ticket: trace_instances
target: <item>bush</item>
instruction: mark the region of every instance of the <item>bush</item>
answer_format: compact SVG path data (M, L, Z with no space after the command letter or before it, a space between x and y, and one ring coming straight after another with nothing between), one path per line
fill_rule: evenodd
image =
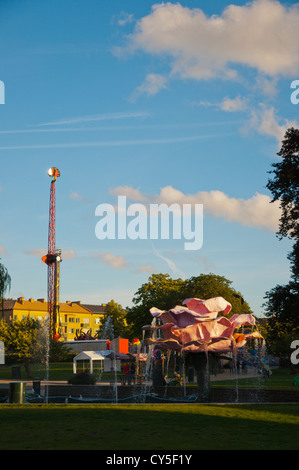
M69 384L80 385L93 385L95 384L97 380L97 376L95 374L91 374L83 371L84 372L79 372L73 375L68 381Z

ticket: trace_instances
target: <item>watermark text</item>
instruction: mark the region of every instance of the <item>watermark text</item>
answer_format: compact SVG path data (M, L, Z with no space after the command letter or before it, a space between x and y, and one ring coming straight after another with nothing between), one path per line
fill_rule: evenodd
M290 358L292 364L295 365L299 364L299 340L294 340L291 344L291 349L295 349L294 350L291 355Z
M291 84L291 88L295 90L291 93L290 99L292 104L297 105L299 102L299 80L293 80Z
M5 104L5 87L4 82L0 80L0 104Z
M118 204L116 207L110 204L99 204L96 208L95 215L101 219L96 223L95 232L96 237L101 240L108 239L126 239L135 240L139 239L143 240L148 239L153 240L162 239L166 240L173 239L185 239L184 250L198 250L202 247L203 241L203 204L184 204L180 205L176 203L169 205L164 203L144 205L139 203L130 204L127 208L126 196L118 196Z

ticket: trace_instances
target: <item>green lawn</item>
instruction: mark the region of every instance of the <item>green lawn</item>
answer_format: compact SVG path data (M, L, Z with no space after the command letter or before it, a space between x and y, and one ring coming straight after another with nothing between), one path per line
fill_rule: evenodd
M299 405L204 405L200 404L142 405L10 405L0 405L0 450L50 450L57 449L74 450L170 450L248 450L299 450Z
M44 380L47 378L54 381L64 380L68 380L73 374L73 362L61 362L59 363L50 363L48 371L44 364L31 364L30 369L31 377L38 378ZM12 366L6 366L0 366L0 380L5 379L7 380L12 378ZM87 364L88 361L84 364L80 361L77 366L77 371L83 371L81 370L89 371L89 363ZM15 364L20 367L21 375L21 379L27 379L26 374L25 367L21 364ZM94 365L94 373L98 373L100 375L99 367L96 362ZM109 372L107 373L102 373L102 379L109 378L110 374Z
M234 388L238 385L239 388L258 388L281 389L294 389L293 380L295 375L299 375L299 371L297 367L297 374L291 374L289 369L285 368L276 368L278 369L273 369L269 379L260 376L249 378L246 377L246 374L240 374L237 379L218 381L212 384L213 387L232 387Z
M280 389L293 388L293 381L294 375L290 374L289 369L278 368L272 370L272 374L269 379L263 379L262 377L248 378L244 375L240 374L237 380L218 381L211 383L213 387L229 386L235 388L237 384L239 387L264 388L273 388ZM48 380L67 380L73 375L73 366L71 362L63 362L61 363L51 363L48 373ZM44 365L36 364L32 364L31 369L31 376L41 379L45 379L47 375L47 372ZM12 379L12 366L0 366L0 379ZM101 378L103 380L109 380L110 373L102 373ZM23 379L26 379L25 368L21 364L21 375ZM84 365L80 362L78 365L78 371L83 369ZM85 363L85 370L89 372L89 364ZM97 364L95 363L94 368L94 372L97 373ZM299 375L299 368L297 368L297 375Z
M132 404L120 405L112 404L81 405L29 404L24 405L0 404L0 450L51 450L55 449L78 450L202 450L254 450L269 449L299 450L299 404L285 404L279 405L259 404L237 405L233 404L221 405L197 404ZM283 388L292 388L293 377L288 370L279 369L274 370L269 380L259 378L258 387ZM67 380L72 374L72 364L68 363L52 364L49 376L50 380ZM257 386L257 379L250 379L240 376L238 383L239 387ZM0 367L0 379L11 378L11 367ZM34 377L45 378L45 370L39 366L34 366L32 370ZM220 382L213 382L213 387L227 385L235 387L234 381Z

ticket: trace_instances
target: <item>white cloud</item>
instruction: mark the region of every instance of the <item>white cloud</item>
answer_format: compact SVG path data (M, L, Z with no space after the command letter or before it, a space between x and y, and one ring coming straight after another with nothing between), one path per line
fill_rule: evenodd
M110 194L118 196L118 195L125 196L129 199L136 201L144 202L148 201L148 197L142 194L139 189L137 189L127 186L120 186L110 190Z
M6 248L2 245L0 245L0 254L4 255L7 254Z
M203 204L203 208L204 214L208 214L216 218L224 218L231 222L239 223L245 226L252 227L256 227L272 231L277 231L281 212L278 201L270 204L271 198L263 194L257 193L249 199L236 198L230 197L223 192L218 190L206 191L200 191L194 194L185 194L169 185L160 189L160 194L147 196L149 202L159 204L164 203L168 205L175 203L180 205L187 204Z
M251 117L248 123L243 130L245 131L251 128L255 129L261 134L269 136L276 138L280 145L284 137L286 130L291 127L298 127L299 125L296 121L291 121L284 119L282 123L280 119L276 114L276 110L272 107L267 107L261 103L260 108L251 110Z
M238 96L234 99L226 98L220 103L220 107L223 111L232 112L243 111L246 109L247 105L247 100L243 98L243 99Z
M124 26L133 22L134 20L134 15L126 12L122 11L118 16L116 19L117 24L120 26Z
M45 248L35 248L37 249L27 250L26 249L25 254L27 254L31 256L40 257L40 258L44 256L48 253L48 250ZM62 249L62 259L70 260L76 257L76 253L75 251L71 249L67 250Z
M41 257L47 254L47 252L48 252L46 248L35 248L37 249L27 250L26 249L25 254L29 254L28 255L37 257Z
M92 256L95 260L96 259L100 258L102 261L113 269L122 269L127 267L126 259L124 257L115 255L112 253L106 253L102 251L101 252L93 253Z
M156 269L151 265L140 265L142 266L137 266L135 270L138 273L144 273L151 274L156 272Z
M146 112L132 111L134 112L125 112L111 113L95 115L83 116L70 118L66 118L61 120L39 124L38 126L48 126L65 125L77 123L83 123L99 121L114 120L124 119L139 118L145 118L150 115Z
M74 250L70 249L66 250L62 249L62 259L70 260L75 258L76 256L76 252Z
M173 274L176 275L180 276L180 278L186 278L186 277L185 273L180 270L175 264L173 261L168 258L164 256L152 245L153 250L156 255L157 256L165 262L168 266L168 267Z
M77 142L46 144L38 144L14 146L4 146L0 147L0 150L8 150L43 149L66 148L80 148L103 147L121 147L125 146L148 145L164 144L181 143L201 140L202 139L220 137L224 134L218 133L216 134L207 134L190 136L180 137L169 137L141 139L122 141L113 140L109 141L87 142Z
M277 81L278 81L277 77L272 78L268 78L263 75L258 75L256 78L256 83L255 88L261 90L264 95L268 97L273 97L278 94L277 85Z
M245 226L262 228L273 231L277 231L280 215L279 202L270 203L271 199L269 196L257 193L249 199L234 198L227 195L221 191L215 190L207 192L201 191L193 195L187 195L169 186L161 188L160 195L156 198L159 203L163 202L169 204L176 202L180 204L203 204L203 209L205 213L217 218L224 218L229 221L239 223Z
M127 50L133 52L138 50L157 55L169 55L171 59L171 74L177 74L183 78L192 78L197 80L213 78L236 79L240 76L236 66L248 66L269 77L280 75L293 77L299 70L299 4L286 6L275 0L256 0L242 6L230 5L219 15L207 16L202 10L185 7L178 3L174 4L169 2L153 5L151 13L139 20L136 24L134 32L130 35Z
M136 99L139 95L145 94L151 96L156 95L161 89L165 89L168 79L164 76L160 74L151 73L146 76L146 77L142 84L136 88L131 97L132 100Z
M80 195L80 194L75 191L72 191L70 195L70 198L74 200L84 201L84 197Z
M235 112L244 111L246 110L248 105L248 101L246 98L242 98L239 96L235 97L237 98L230 98L226 97L219 103L212 103L207 101L193 102L193 105L200 106L211 107L215 107L227 112Z
M89 204L92 202L88 200L82 196L82 195L75 191L72 191L70 194L70 199L83 202Z

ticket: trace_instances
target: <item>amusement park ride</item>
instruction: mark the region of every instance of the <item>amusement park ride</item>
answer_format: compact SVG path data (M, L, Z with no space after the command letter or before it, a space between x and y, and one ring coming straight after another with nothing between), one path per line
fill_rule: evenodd
M49 225L48 238L48 254L42 257L42 261L46 263L48 267L48 308L50 336L54 339L58 341L60 336L59 333L59 294L60 274L61 250L56 249L56 211L55 188L55 183L60 174L59 169L53 167L48 170L48 175L53 178L51 182L50 193Z

